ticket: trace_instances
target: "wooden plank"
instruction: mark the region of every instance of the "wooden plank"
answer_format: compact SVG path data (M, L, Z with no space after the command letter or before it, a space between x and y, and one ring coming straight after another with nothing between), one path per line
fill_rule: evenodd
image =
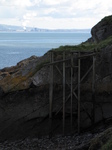
M51 74L50 79L50 83L49 96L49 118L52 118L52 108L53 94L53 66L51 64L50 69L50 76ZM53 62L53 52L50 52L50 61Z
M49 134L50 138L52 135L51 130L52 132L52 109L53 95L53 67L51 64L50 69L50 81L49 94L49 130L50 136ZM50 62L53 62L53 52L50 52Z
M83 76L81 79L81 83L92 69L93 67L93 66L92 64L89 69L87 71Z
M80 81L81 83L92 69L93 67L93 64L83 76ZM77 84L74 89L73 91L75 91L77 89L78 85L79 84Z
M73 118L73 53L71 53L71 132L72 134L72 130Z
M58 71L63 78L63 75L57 65L55 66ZM77 100L78 98L76 94L74 90L73 93L76 98ZM67 81L66 79L66 83L70 89L71 89L71 88L68 82ZM65 66L65 68L66 68L66 67Z
M81 103L81 105L83 109L86 113L87 115L90 119L92 122L92 118L88 111L86 109L84 105L84 104Z
M112 50L110 54L111 56L111 58L110 63L111 61L110 66L110 77L112 80Z
M54 65L60 63L67 62L65 61L70 61L71 59L72 58L67 58L67 59L55 61L56 62L52 62L45 64L45 66ZM82 59L87 57L96 55L96 53L91 53L93 54L83 55L79 57L78 58L78 59ZM73 66L76 67L78 66ZM51 51L51 53L52 53L52 52Z
M82 82L91 70L93 68L93 65L88 69L88 71L84 74L84 76L82 77L80 82ZM75 93L75 91L77 89L78 86L78 84L75 86L75 88L73 89L73 93ZM61 110L63 107L61 106L55 115L57 115ZM69 99L70 98L71 94L68 95L67 99L66 99L66 103ZM62 75L61 71L59 70L59 68L56 66L57 69L61 75ZM78 98L77 96L75 96L77 100ZM74 94L75 95L75 94Z
M88 50L86 51L76 50L78 51L71 50L71 53L75 54L76 52L78 55L79 51L81 55L81 53L93 53L94 51L93 50L89 51Z
M63 136L65 133L65 61L63 61ZM65 60L65 52L63 52L63 60Z
M93 54L83 55L78 57L78 59L82 59L87 57L94 56L97 54L95 53L91 53Z
M93 109L92 116L93 120L92 121L92 125L94 125L95 121L95 66L96 58L97 57L93 56L93 73L92 86L92 95Z
M56 115L62 110L63 106L61 106L55 114ZM69 94L65 101L65 103L69 100L70 96L70 94Z
M54 65L59 64L57 63L62 63L70 60L70 58L66 59L60 60L57 61L45 64L45 66Z
M80 134L80 59L78 59L78 134ZM78 55L79 55L80 58L80 51Z
M78 66L72 66L72 68L78 68ZM66 68L71 68L71 66L66 66Z
M63 75L58 66L56 64L55 66L60 75L63 77Z

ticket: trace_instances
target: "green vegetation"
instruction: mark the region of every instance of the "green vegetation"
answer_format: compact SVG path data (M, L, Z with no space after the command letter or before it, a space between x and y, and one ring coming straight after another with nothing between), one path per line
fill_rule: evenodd
M87 43L83 43L78 45L72 46L67 46L69 45L63 46L58 47L60 48L54 49L54 51L59 52L63 52L64 51L68 52L75 51L89 51L90 49L90 51L94 49L96 44L92 43L94 44Z
M112 150L112 138L109 140L108 140L106 144L102 146L101 150Z
M99 50L100 49L112 44L112 36L109 37L105 40L101 41L98 45Z
M33 71L31 76L32 76L38 71L45 66L45 64L49 63L49 61L47 60L45 61L44 61L38 64L37 65L34 71Z
M96 149L100 150L98 149L103 150L112 150L112 127L111 127L107 129L93 139L92 140L90 144L89 150L98 150Z
M106 48L105 47L112 44L112 36L109 37L105 40L102 41L98 43L91 43L87 42L79 44L80 45L71 46L65 45L67 46L60 46L59 48L53 49L50 51L59 52L60 52L60 53L64 51L66 52L77 51L89 51L87 52L92 51L94 51L94 48L96 51L96 48L99 52L102 48Z

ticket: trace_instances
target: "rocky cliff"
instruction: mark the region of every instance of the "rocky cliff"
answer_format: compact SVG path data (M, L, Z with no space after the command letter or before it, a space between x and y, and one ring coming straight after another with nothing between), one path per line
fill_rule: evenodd
M15 66L4 68L0 70L0 140L3 140L17 138L22 138L31 137L48 134L49 132L49 123L48 119L49 111L49 85L50 75L49 66L44 65L50 61L49 52L44 55L45 56L39 57L33 56L20 62ZM95 122L98 123L98 122L112 117L112 104L111 100L112 96L112 36L111 38L112 32L112 16L108 16L101 20L98 24L93 27L91 31L92 35L91 42L88 41L77 46L67 46L54 49L55 55L55 61L62 58L61 51L62 53L64 49L67 53L66 58L70 57L69 53L71 50L78 51L76 50L86 51L90 51L97 50L96 61L96 82L95 86L96 92L95 100L96 98L95 111ZM91 120L87 115L91 116L92 110L93 105L91 101L92 93L92 72L90 72L81 85L81 100L85 108L81 108L81 113L82 117L81 121L83 121L82 128L86 127L91 126ZM53 102L53 113L55 113L59 110L62 105L62 82L58 72L55 69L54 74L54 95L55 99ZM92 58L84 59L81 63L82 66L81 71L82 75L90 66L92 62ZM62 120L62 115L61 113L54 119L54 128L56 129L55 133L61 133L60 121L60 117ZM67 125L69 122L70 104L68 100L66 107L66 114L68 119L66 123ZM74 118L77 123L77 109L75 104L74 107ZM77 68L74 72L74 85L77 81ZM70 74L70 70L67 70L66 74L69 81ZM66 96L68 96L69 92L66 88ZM60 69L62 69L59 64ZM78 126L74 123L76 125L75 128Z
M104 40L110 36L112 36L112 15L110 16L108 16L104 18L92 28L91 32L92 36L94 42L99 42L103 40Z

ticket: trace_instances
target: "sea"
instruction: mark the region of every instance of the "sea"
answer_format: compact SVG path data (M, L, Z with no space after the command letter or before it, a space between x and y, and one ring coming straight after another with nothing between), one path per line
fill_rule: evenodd
M81 31L83 30L76 32L0 32L0 69L5 68L3 67L8 67L16 65L18 62L29 57L33 55L40 56L44 55L47 51L52 49L54 48L58 48L59 46L72 45L76 45L81 43L85 41L89 38L91 37L90 31Z

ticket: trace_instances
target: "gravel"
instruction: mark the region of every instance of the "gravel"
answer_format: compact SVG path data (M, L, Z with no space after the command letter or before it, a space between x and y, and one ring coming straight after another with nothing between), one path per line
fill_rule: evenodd
M72 136L60 136L60 135L50 138L48 136L41 138L27 138L22 140L10 141L6 141L2 143L0 143L0 150L79 150L83 149L87 150L87 146L88 147L91 140L95 135L91 133L84 133L86 134L81 134L80 136L76 134Z

